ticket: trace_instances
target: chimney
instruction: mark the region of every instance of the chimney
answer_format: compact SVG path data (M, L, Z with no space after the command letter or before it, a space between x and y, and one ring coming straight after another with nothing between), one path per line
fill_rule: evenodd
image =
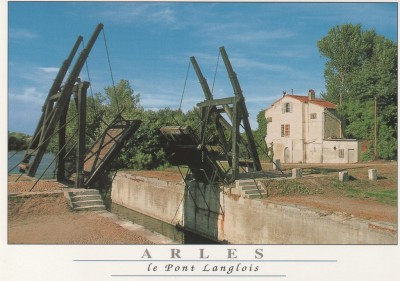
M308 93L308 99L311 100L315 100L315 91L312 89L310 89Z

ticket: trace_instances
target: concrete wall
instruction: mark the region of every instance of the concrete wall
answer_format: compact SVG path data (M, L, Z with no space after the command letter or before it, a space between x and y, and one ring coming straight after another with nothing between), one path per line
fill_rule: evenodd
M207 185L203 183L199 183L194 181L187 181L187 188L185 191L184 214L184 226L186 229L199 234L213 240L221 240L219 236L219 222L223 220L220 203L222 200L220 199L221 193L219 187L212 185Z
M180 184L152 178L148 178L140 176L136 176L128 172L118 172L115 177L112 184L112 190L111 194L112 202L165 222L171 224L183 224L183 204L184 188L183 184Z
M172 224L180 223L190 230L210 238L235 244L397 244L397 226L383 223L367 221L349 217L339 214L330 214L313 210L309 208L274 204L264 200L247 199L224 192L219 192L217 188L195 183L189 183L185 193L184 184L176 184L130 175L123 172L118 172L112 186L112 199L114 203L120 204L137 211ZM183 195L184 203L180 204Z
M397 244L397 232L395 226L370 222L348 217L338 214L328 214L319 212L306 208L273 204L265 201L240 198L236 200L225 197L225 211L224 231L220 237L232 243L257 244Z

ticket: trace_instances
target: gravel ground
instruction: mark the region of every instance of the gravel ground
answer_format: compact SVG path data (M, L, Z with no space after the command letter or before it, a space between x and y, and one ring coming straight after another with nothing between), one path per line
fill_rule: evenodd
M70 209L66 199L62 193L45 193L26 196L9 197L8 206L8 243L13 244L154 244L144 237L137 234L133 231L128 230L117 224L111 219L92 212L75 212Z
M56 191L60 191L64 190L67 186L54 180L41 180L37 182L35 181L26 181L8 182L8 190L9 194L12 193L31 192Z

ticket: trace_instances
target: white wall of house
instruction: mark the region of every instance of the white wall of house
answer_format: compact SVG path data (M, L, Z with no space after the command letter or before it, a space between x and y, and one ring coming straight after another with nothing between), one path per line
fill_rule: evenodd
M267 120L267 134L265 140L268 146L273 148L273 159L280 159L281 163L352 163L358 161L358 141L354 140L338 139L342 137L342 131L340 119L335 115L334 111L328 109L318 104L297 99L289 95L285 95L264 112Z
M322 147L323 151L323 163L354 163L358 162L359 142L356 140L342 139L340 140L325 140Z

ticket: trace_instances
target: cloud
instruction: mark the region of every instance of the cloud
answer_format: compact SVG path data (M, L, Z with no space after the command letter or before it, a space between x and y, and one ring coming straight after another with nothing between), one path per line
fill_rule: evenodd
M9 83L9 97L11 101L25 104L27 106L38 106L43 104L59 68L55 67L36 66L29 64L10 62Z
M152 22L161 23L174 24L176 21L175 15L173 10L167 7L168 8L162 8L164 9L158 11L154 11L154 12L149 14L148 19L148 20Z
M275 72L284 72L293 71L293 68L289 66L282 64L271 64L260 61L250 59L242 58L236 58L238 57L230 59L235 68L249 68L253 70L258 69Z
M129 4L114 6L116 7L109 6L104 10L98 12L98 15L109 21L126 24L137 23L146 23L173 26L179 25L178 24L175 11L168 4L164 3L129 3Z
M10 28L8 33L9 39L17 39L28 40L35 39L40 37L37 33L27 30L24 29Z
M227 39L238 42L263 42L272 40L287 39L296 36L296 33L292 31L288 30L281 29L279 30L261 30L253 29L255 30L250 30L246 32L236 33L236 32L232 34L226 36Z
M22 89L20 94L13 93L9 93L9 98L11 101L15 101L24 103L35 106L42 105L43 105L45 97L45 94L39 90L35 87L27 87Z
M10 69L10 76L11 80L10 84L13 85L13 81L19 81L24 80L29 81L29 84L33 86L38 88L45 87L50 88L53 80L54 80L59 70L58 67L41 66L37 66L27 63L28 64L20 63L11 63L10 66L13 69Z
M59 68L55 67L38 67L37 69L46 73L53 74L57 74L59 72Z

